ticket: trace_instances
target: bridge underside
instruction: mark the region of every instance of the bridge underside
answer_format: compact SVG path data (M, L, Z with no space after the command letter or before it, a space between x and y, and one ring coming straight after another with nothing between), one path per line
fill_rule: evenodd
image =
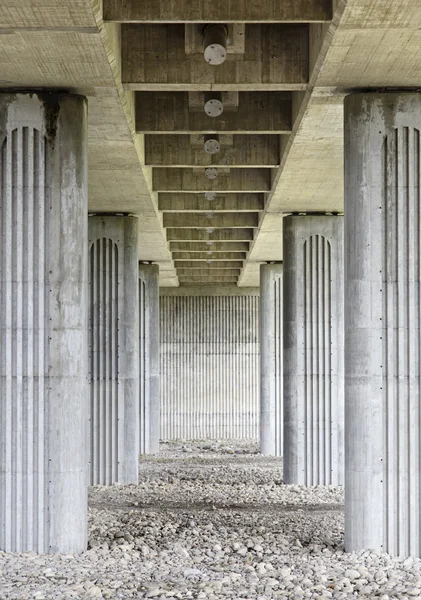
M253 438L260 431L262 453L284 457L284 483L309 486L346 484L346 549L355 551L371 548L400 556L421 555L421 455L420 368L421 344L421 8L418 0L237 0L73 0L3 0L0 4L0 265L0 550L75 553L86 549L87 484L138 484L138 455L158 452L160 429L160 379L165 396L164 425L167 437L186 434L186 419L202 401L206 415L195 423L198 429Z

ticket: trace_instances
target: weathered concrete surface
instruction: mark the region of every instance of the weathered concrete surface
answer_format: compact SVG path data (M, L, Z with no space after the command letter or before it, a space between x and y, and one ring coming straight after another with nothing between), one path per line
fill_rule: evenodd
M283 335L282 331L283 317L282 283L283 271L283 264L266 264L260 266L260 304L259 308L260 346L260 450L262 455L283 456Z
M182 290L174 290L175 294L161 289L160 305L161 365L161 435L162 439L227 439L258 438L259 404L259 384L258 299L256 294L237 294L227 296L223 286L209 286L209 291L199 281L197 294L191 287L187 296Z
M306 94L297 94L296 116L292 135L281 148L281 165L273 182L273 186L253 244L238 285L256 285L258 281L258 268L255 263L282 259L282 248L279 244L279 236L274 225L280 214L295 211L343 211L343 100L345 89L367 88L418 87L421 75L421 46L420 42L421 12L419 0L407 0L386 3L382 0L335 0L333 4L334 12L332 24L310 25L310 79Z
M350 551L372 548L400 556L421 556L421 544L419 512L420 496L420 324L420 159L421 95L415 93L354 94L345 99L345 201L345 273L345 348L346 486L346 548Z
M140 414L139 418L140 430L140 454L157 454L159 450L161 416L160 411L160 342L159 319L159 265L139 264L139 328L140 366L139 370L140 384Z
M344 350L343 227L343 216L289 216L284 219L284 330L284 479L286 483L309 485L342 485L344 476L344 379L343 354Z
M1 263L0 276L0 399L0 549L11 552L79 553L87 548L87 401L88 395L87 294L88 283L87 262L87 105L85 97L60 94L26 95L0 94L0 138L3 172L0 190Z
M137 242L138 228L137 217L111 216L89 217L90 297L90 382L91 386L90 405L90 464L91 484L109 485L115 483L138 483L139 424L139 326Z

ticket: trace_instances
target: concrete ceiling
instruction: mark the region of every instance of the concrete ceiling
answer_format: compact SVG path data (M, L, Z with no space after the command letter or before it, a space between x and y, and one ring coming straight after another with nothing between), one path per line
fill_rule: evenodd
M370 87L419 87L421 82L421 6L419 0L278 0L236 0L141 0L64 0L2 0L0 7L0 85L4 88L55 88L86 94L89 100L89 211L139 214L139 259L159 263L161 286L222 285L258 286L260 262L282 260L282 218L290 212L339 212L343 210L343 96L351 90ZM207 64L203 55L203 26L209 23L224 23L228 29L227 61L215 66ZM203 109L210 92L219 92L224 109L222 115L210 118ZM204 152L204 136L219 136L220 152L211 155ZM205 169L215 167L218 172L216 179L207 179ZM205 199L205 192L216 192L214 200Z

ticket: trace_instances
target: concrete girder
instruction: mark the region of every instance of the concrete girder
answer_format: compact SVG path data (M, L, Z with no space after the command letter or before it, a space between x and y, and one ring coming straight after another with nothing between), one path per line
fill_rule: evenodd
M249 242L233 242L228 242L170 242L170 251L175 252L185 251L192 252L205 252L210 250L214 253L225 252L247 252L249 249Z
M218 168L217 178L209 179L207 178L204 170L184 169L159 168L153 170L153 190L159 192L199 192L212 191L229 193L234 192L240 193L249 191L256 192L270 192L271 186L271 171L268 169L237 169L224 171Z
M180 211L197 213L202 212L208 213L216 211L221 212L257 212L264 209L264 194L229 194L225 196L219 196L213 201L208 201L202 196L190 194L172 194L160 193L158 197L158 209L164 212L180 212Z
M248 90L256 87L267 90L305 90L309 77L309 28L307 24L260 24L248 24L238 43L235 42L235 32L231 32L232 42L230 58L216 68L207 62L198 51L202 36L197 41L194 31L190 33L189 24L126 24L122 26L121 34L122 44L122 81L126 88L133 90L171 90L196 91L217 89L222 90Z
M225 283L230 284L237 283L238 277L232 276L222 277L224 276L212 277L206 277L198 275L197 277L187 276L188 277L180 276L178 281L182 284L201 283L199 284L207 283L211 284L216 283Z
M283 23L288 22L296 23L305 22L326 22L332 18L332 4L330 0L283 0L276 2L269 0L263 0L257 3L250 2L250 0L236 0L236 2L196 0L194 3L190 0L144 0L140 2L136 0L103 0L105 21L129 22L195 22L199 23L220 22L279 22Z
M212 254L208 254L207 252L200 253L180 252L173 252L173 260L186 260L193 261L210 260L214 260ZM234 253L226 252L224 253L218 253L217 260L237 261L241 259L246 259L246 253Z
M166 228L185 228L189 229L194 228L213 229L220 228L224 229L231 228L254 228L258 226L258 215L255 213L237 213L215 214L211 219L205 216L186 213L187 214L181 214L163 213L163 226Z
M145 135L145 164L149 166L163 167L163 166L192 167L213 165L231 167L278 167L280 162L280 136L275 134L269 135L220 135L219 139L221 147L220 151L213 155L203 152L204 136L200 135L196 136L182 135Z
M237 268L241 269L243 265L243 261L232 261L218 260L212 259L211 264L204 260L200 261L191 261L175 260L174 263L176 268L186 268L197 269L198 271L202 271L208 269L230 269Z
M231 276L238 277L241 271L240 269L213 269L207 270L203 269L202 274L206 277L210 277ZM195 277L197 273L197 270L191 269L178 268L177 273L179 277L186 277L190 276Z
M179 91L169 91L150 92L143 91L135 93L135 113L136 131L147 134L152 133L216 133L220 132L231 133L270 133L289 134L292 129L292 92L277 92L256 91L239 92L239 101L238 108L234 111L226 111L218 118L209 117L204 111L197 112L189 110L188 92Z
M166 236L168 241L186 242L199 241L213 241L217 242L221 241L232 242L238 241L243 242L249 242L253 240L254 232L253 228L227 229L216 229L212 232L208 232L204 229L197 228L197 226L192 226L188 229L176 228L168 228L166 231Z

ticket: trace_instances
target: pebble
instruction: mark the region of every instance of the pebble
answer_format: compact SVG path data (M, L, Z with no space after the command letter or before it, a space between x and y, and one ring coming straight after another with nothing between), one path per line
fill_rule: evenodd
M421 560L414 558L402 559L371 551L348 554L343 551L343 490L339 487L327 486L305 487L284 485L282 481L282 459L259 456L257 442L211 441L184 441L162 444L162 455L151 457L143 456L140 465L140 482L138 486L113 485L108 487L96 486L89 489L89 550L79 556L42 556L32 553L19 555L0 552L0 600L60 600L100 598L118 600L150 598L184 600L298 600L315 599L350 600L421 600Z

